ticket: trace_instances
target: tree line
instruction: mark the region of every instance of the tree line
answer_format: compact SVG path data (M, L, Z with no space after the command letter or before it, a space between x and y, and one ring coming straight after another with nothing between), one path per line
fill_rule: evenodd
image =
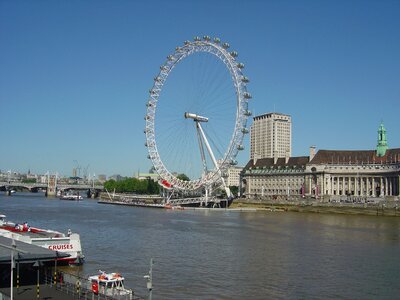
M159 194L159 186L157 183L150 179L127 178L122 180L117 181L113 179L108 180L104 184L104 188L110 192L115 190L115 192L120 193L126 193L149 194Z

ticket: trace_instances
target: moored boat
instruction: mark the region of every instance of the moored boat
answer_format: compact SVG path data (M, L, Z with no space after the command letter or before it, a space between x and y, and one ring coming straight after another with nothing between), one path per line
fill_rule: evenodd
M58 199L63 200L67 200L78 201L83 199L83 197L77 193L78 194L70 193L66 193L68 194L63 195Z
M89 276L89 280L91 284L91 288L92 292L96 295L103 295L111 297L112 296L125 299L132 299L134 294L133 290L125 287L124 284L124 278L118 273L107 273L103 271L99 270L99 275Z
M70 229L66 234L57 231L46 229L42 229L30 226L27 222L20 224L6 221L6 215L0 214L0 235L30 244L36 245L45 248L55 251L66 253L70 255L69 257L59 259L59 263L72 264L82 264L84 259L81 246L80 237L79 233L72 233Z

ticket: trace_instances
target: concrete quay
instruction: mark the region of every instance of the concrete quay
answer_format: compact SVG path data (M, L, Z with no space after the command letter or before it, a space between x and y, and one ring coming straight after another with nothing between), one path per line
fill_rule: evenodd
M299 197L287 200L281 199L277 200L267 199L251 199L241 198L237 199L232 203L231 208L253 208L259 211L276 211L303 212L344 214L361 215L385 216L394 217L400 217L400 202L397 198L381 199L368 199L365 201L361 201L357 198L348 197L339 200L333 199L329 201L323 199L303 198Z

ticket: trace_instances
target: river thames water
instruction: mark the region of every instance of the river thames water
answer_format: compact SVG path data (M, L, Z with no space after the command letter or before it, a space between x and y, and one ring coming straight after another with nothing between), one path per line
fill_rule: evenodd
M32 226L52 229L66 232L68 228L80 234L86 262L79 270L82 276L97 273L98 269L122 273L126 278L126 285L136 290L139 295L146 295L146 282L142 275L148 274L150 258L154 258L153 275L153 299L400 299L400 218L386 217L277 212L250 212L167 210L98 204L96 200L85 199L78 202L44 198L42 194L15 194L10 197L0 193L0 213L6 214L8 219L15 222L27 222Z

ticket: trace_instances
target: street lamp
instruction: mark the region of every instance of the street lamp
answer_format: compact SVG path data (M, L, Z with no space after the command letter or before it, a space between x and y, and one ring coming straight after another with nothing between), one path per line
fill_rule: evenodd
M150 261L150 269L148 275L145 275L144 278L147 279L147 288L149 292L149 296L148 299L151 300L152 300L152 270L153 262L153 258L151 258Z

